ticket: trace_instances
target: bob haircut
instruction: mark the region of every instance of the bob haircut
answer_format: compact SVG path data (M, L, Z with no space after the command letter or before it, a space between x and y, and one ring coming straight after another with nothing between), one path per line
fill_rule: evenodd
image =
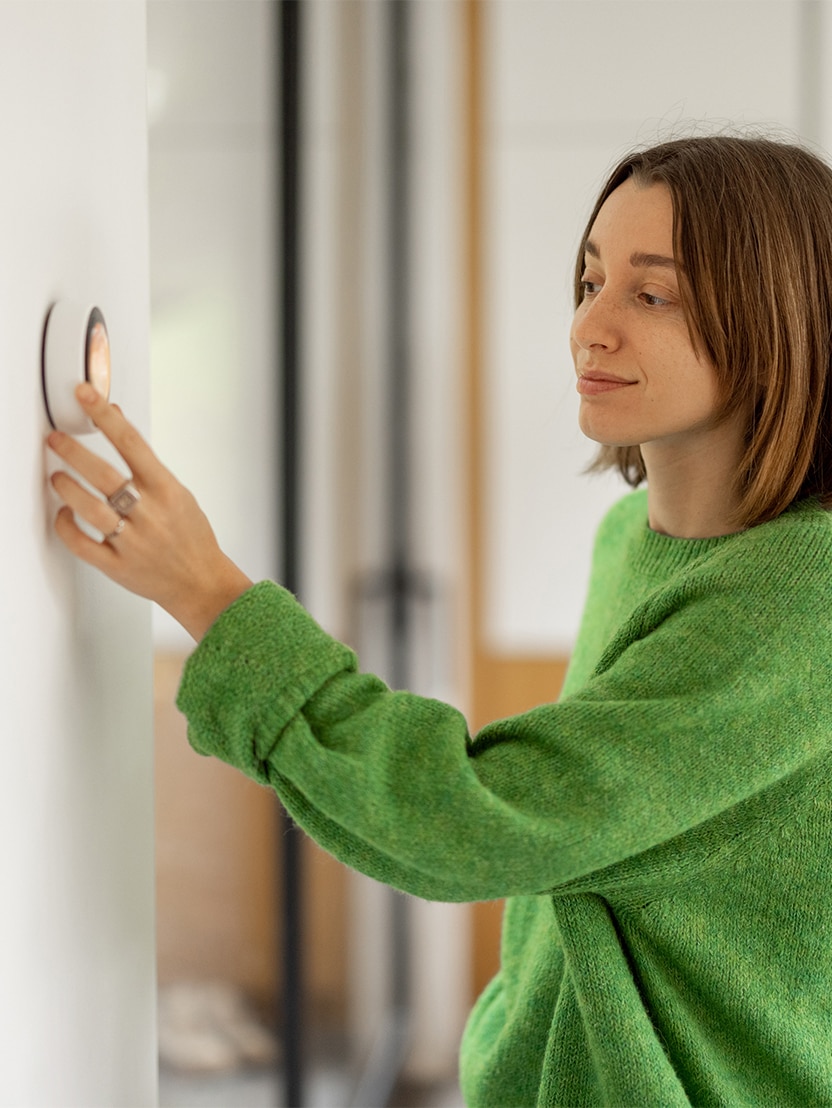
M676 139L626 156L612 172L601 190L581 241L575 277L575 305L581 303L585 245L603 201L630 177L639 185L665 184L672 197L674 249L681 280L680 294L694 348L715 366L723 419L740 409L749 411L746 446L737 477L740 501L735 522L745 528L775 518L796 500L815 495L828 507L832 506L832 400L829 381L832 352L832 170L815 155L797 145L756 137L711 136ZM589 471L617 468L631 486L639 485L647 475L639 446L602 446Z

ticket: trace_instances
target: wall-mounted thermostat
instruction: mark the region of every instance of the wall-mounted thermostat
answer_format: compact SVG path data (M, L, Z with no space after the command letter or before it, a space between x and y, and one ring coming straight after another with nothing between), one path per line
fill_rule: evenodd
M43 342L43 358L42 373L44 397L48 418L54 428L70 434L81 434L95 431L94 426L76 400L74 391L81 382L88 381L107 400L110 392L111 366L109 338L103 315L97 307L80 305L69 301L58 301L52 307L47 317Z

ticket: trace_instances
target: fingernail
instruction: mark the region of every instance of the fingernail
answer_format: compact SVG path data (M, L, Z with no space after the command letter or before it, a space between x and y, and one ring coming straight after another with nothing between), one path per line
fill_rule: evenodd
M55 430L50 433L47 437L47 444L51 447L59 446L65 437L62 432Z
M76 393L77 396L80 401L88 404L94 401L98 394L92 385L87 382L84 382L78 386Z

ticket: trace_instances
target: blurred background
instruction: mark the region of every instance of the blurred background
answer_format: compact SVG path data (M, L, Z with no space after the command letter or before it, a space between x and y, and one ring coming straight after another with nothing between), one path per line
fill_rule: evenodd
M199 498L228 553L255 579L269 577L289 583L328 631L358 647L364 668L461 707L473 727L556 697L580 616L594 529L607 506L625 490L613 477L581 476L593 452L575 428L576 400L568 344L571 272L583 224L606 172L625 150L676 135L751 126L828 148L832 137L824 63L832 46L832 14L821 0L148 0L153 440L158 453ZM158 612L155 635L158 955L162 1105L457 1105L456 1052L465 1015L497 965L501 905L450 906L402 898L341 867L286 825L273 797L229 768L193 754L172 701L192 640Z

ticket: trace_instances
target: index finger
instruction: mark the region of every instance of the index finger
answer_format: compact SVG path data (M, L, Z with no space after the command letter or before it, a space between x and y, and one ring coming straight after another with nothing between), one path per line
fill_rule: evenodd
M113 445L127 464L134 478L146 488L153 487L164 468L146 441L137 430L124 416L120 409L108 402L89 384L83 383L76 389L76 396L85 412L95 425Z

